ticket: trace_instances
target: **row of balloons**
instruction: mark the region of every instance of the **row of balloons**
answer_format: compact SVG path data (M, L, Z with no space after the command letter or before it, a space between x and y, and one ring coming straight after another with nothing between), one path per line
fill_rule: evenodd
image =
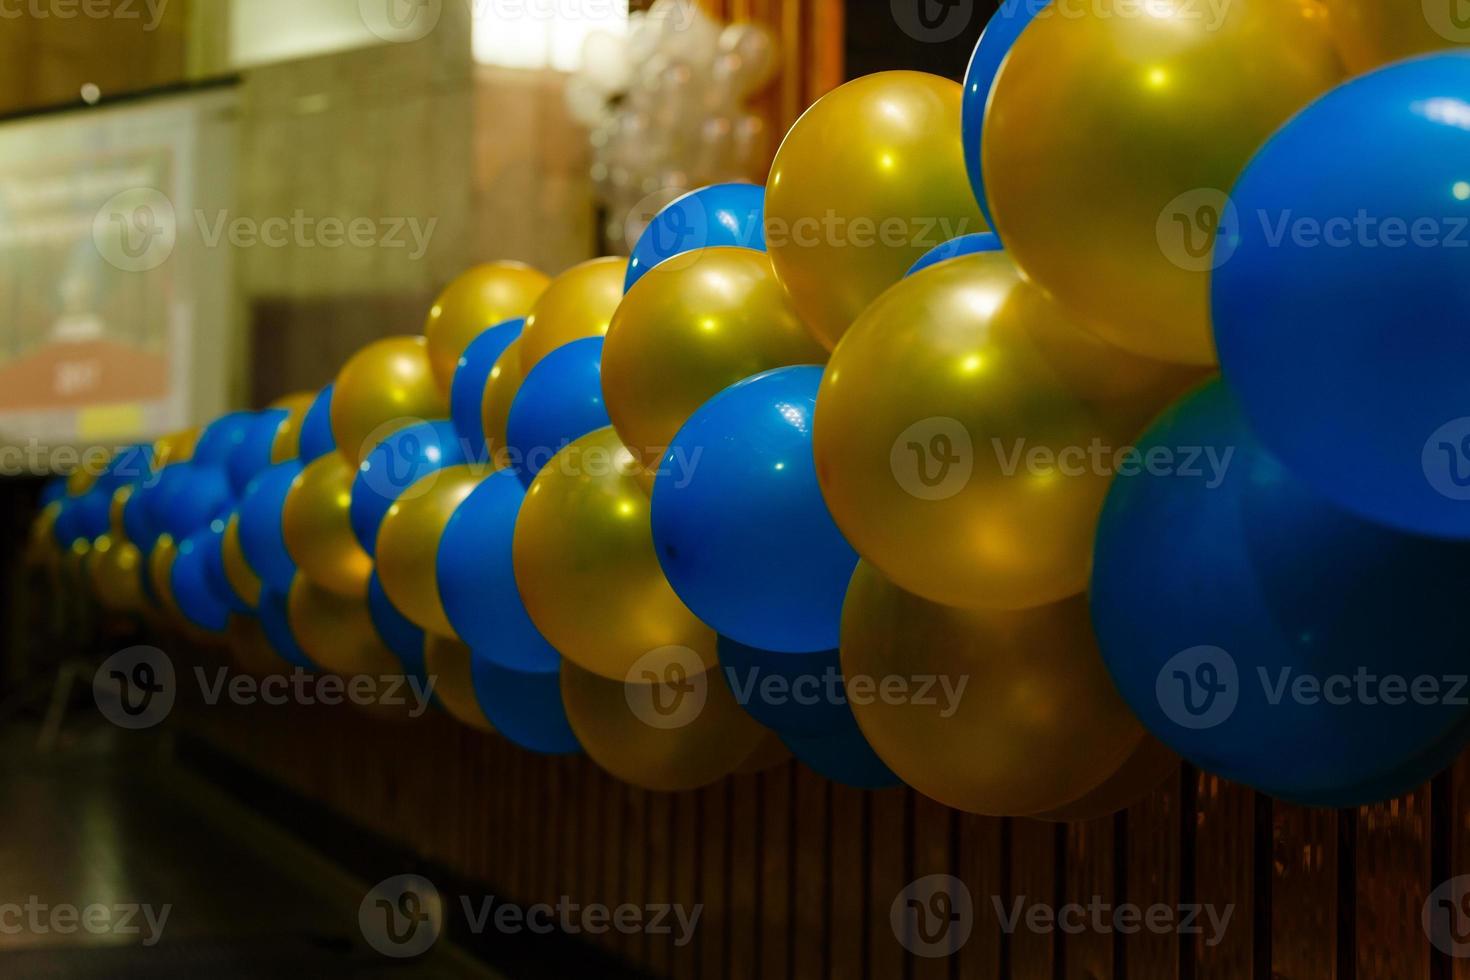
M1470 708L1451 694L1464 638L1467 516L1427 468L1439 413L1463 400L1465 280L1446 247L1312 246L1254 217L1376 213L1450 220L1465 208L1470 58L1446 53L1346 77L1407 32L1371 32L1377 0L1243 0L1206 22L1190 0L1119 5L1100 0L1085 11L1005 5L980 40L965 86L918 72L886 72L853 81L818 101L785 138L766 185L718 184L679 198L656 216L628 258L598 258L551 278L513 262L477 266L447 287L421 336L384 339L356 354L324 392L215 422L198 437L160 440L131 484L120 463L92 483L77 478L47 510L43 530L84 560L105 599L127 579L201 631L254 622L285 660L349 674L404 669L435 675L446 709L538 752L584 751L617 777L655 789L686 789L793 755L832 778L867 788L903 782L948 805L978 813L1070 819L1109 813L1149 791L1184 758L1292 802L1338 807L1395 796L1447 765L1470 737Z

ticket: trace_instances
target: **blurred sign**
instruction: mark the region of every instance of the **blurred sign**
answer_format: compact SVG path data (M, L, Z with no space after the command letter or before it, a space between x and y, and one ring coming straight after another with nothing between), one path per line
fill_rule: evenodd
M192 215L231 206L234 93L215 91L121 107L85 110L0 126L0 439L57 443L102 442L142 438L180 427L220 407L227 381L223 364L230 314L228 250L205 248Z

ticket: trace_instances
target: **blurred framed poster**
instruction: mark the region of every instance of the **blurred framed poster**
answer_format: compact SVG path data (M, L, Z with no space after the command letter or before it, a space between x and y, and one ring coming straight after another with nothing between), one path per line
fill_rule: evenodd
M13 450L141 441L200 421L228 408L237 350L229 249L202 232L200 216L231 212L234 202L236 93L226 86L0 123L0 443Z

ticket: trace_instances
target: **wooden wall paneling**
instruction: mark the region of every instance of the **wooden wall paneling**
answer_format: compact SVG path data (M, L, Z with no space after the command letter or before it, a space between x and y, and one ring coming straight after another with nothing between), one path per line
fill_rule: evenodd
M1127 900L1143 909L1159 904L1175 909L1185 899L1181 897L1180 866L1181 828L1183 819L1193 819L1192 811L1185 817L1180 813L1186 802L1182 789L1183 772L1176 772L1166 784L1126 813L1125 859ZM1181 980L1179 971L1181 940L1177 934L1152 932L1146 929L1123 939L1124 975L1156 980Z
M603 819L602 839L604 844L599 902L612 908L622 901L627 867L632 858L631 846L627 836L627 817L626 796L629 791L628 787L604 772L600 772L601 808ZM609 952L622 952L622 943L617 933L611 930L600 937L600 945Z
M1061 937L1064 953L1065 976L1071 980L1114 980L1115 944L1123 941L1115 931L1116 920L1106 912L1101 913L1101 927L1093 911L1094 901L1106 909L1115 910L1120 899L1116 879L1117 818L1108 817L1068 824L1065 830L1065 884L1062 909L1072 905L1081 906L1084 915L1079 932L1063 931ZM1075 928L1074 919L1066 923L1058 922L1059 927Z
M1013 915L1016 901L1021 900L1021 916L1008 940L1011 980L1055 980L1056 951L1059 947L1055 933L1034 931L1027 924L1027 913L1033 904L1041 903L1055 908L1058 898L1057 877L1062 854L1058 847L1058 829L1056 825L1030 820L1013 820L1010 825L1010 893L1004 897L1006 915Z
M688 917L698 914L693 933L682 946L677 943L682 937L675 935L670 976L678 980L695 980L699 975L699 937L706 924L703 919L701 885L702 851L705 836L701 810L701 795L698 791L676 794L673 800L673 821L675 846L672 859L671 901L680 906Z
M952 850L958 816L956 812L916 792L910 792L908 844L911 858L911 879L916 880L932 875L953 875L958 857ZM953 956L960 951L957 947L949 956L937 957L910 956L907 976L914 980L947 980L954 964ZM978 907L973 893L971 899L972 916L971 927L973 932L974 916L985 914L985 909ZM881 919L873 923L875 930L882 927ZM958 934L953 934L950 942L958 943Z
M1430 973L1430 949L1421 925L1420 915L1433 887L1430 880L1432 843L1430 837L1431 787L1425 786L1399 799L1359 810L1356 845L1357 901L1356 916L1357 976L1366 980L1382 977L1398 980L1428 980Z
M638 788L630 788L624 799L625 818L624 829L628 852L622 889L618 897L618 903L627 903L637 906L647 904L649 871L646 858L649 846L650 828L650 791ZM619 945L623 955L632 962L640 962L645 955L646 937L640 933L619 935Z
M868 906L864 883L864 865L866 861L865 793L845 786L833 785L831 789L829 826L831 855L829 908L830 922L829 943L831 960L829 975L833 980L862 980L867 946Z
M761 808L757 815L762 824L761 845L759 857L760 957L757 964L758 974L764 980L788 980L791 976L791 967L794 913L794 799L797 762L789 761L761 775Z
M835 930L829 911L829 893L834 889L831 878L833 842L829 834L829 818L832 808L832 786L805 766L798 766L796 786L796 839L795 858L797 930L795 934L794 976L807 980L827 976L831 959L829 939Z
M1277 804L1273 805L1272 906L1272 970L1286 980L1337 980L1338 821L1338 812Z
M1009 857L1005 849L1005 821L995 818L959 813L956 835L957 845L954 861L954 873L967 887L974 903L975 919L970 940L957 955L956 980L979 980L1004 979L1002 955L1003 932L994 908L996 899L1004 902L1009 891L1006 879Z
M909 858L911 835L909 815L913 792L904 786L869 794L867 855L869 884L867 901L869 932L867 950L870 977L899 977L903 975L907 953L893 928L891 914L893 905L915 877Z
M1270 980L1255 974L1256 906L1255 860L1256 796L1253 791L1199 772L1195 801L1196 825L1193 832L1194 893L1183 901L1213 907L1219 916L1232 915L1228 927L1217 945L1207 945L1207 935L1183 936L1184 943L1193 959L1193 976L1199 980Z
M731 786L727 780L701 790L700 797L704 835L701 857L700 897L705 906L699 937L700 976L713 979L724 976L729 947L730 919L729 885L732 872L731 825Z
M731 796L729 838L731 849L729 886L728 945L728 970L731 977L757 976L761 959L761 942L760 880L762 868L760 853L763 825L761 818L761 777L757 775L739 775L729 778Z

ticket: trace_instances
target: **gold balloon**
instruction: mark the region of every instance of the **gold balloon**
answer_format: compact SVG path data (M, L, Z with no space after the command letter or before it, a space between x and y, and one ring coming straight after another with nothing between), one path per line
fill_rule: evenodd
M564 449L540 472L527 493L515 528L513 558L517 583L530 618L553 647L584 669L619 682L642 670L658 671L671 655L691 656L706 669L716 664L715 634L686 608L670 586L657 559L652 538L650 499L634 475L642 471L610 426L587 435Z
M668 263L652 268L630 291L615 314L605 342L602 369L604 399L615 429L643 467L653 469L681 426L710 398L737 382L768 370L790 365L826 363L827 353L810 335L775 276L768 255L744 248L709 248L692 261Z
M1216 361L1208 304L1215 230L1231 228L1226 195L1258 147L1289 117L1342 79L1342 70L1316 0L1239 0L1209 12L1193 0L1155 0L1141 15L1134 0L1099 0L1072 15L1038 17L1019 38L997 77L987 110L982 154L987 189L999 234L1025 272L1064 303L1099 321L1094 326L1106 338L1136 353L1171 361L1208 366Z
M230 516L222 542L223 565L228 583L242 601L253 609L259 606L262 588L262 583L244 556L239 537L239 516L237 512Z
M1096 645L1085 596L1022 612L967 611L939 605L901 591L865 563L859 564L842 611L841 658L848 697L865 738L887 766L913 788L952 808L994 816L1023 816L1060 809L1096 789L1123 766L1145 734L1115 690Z
M953 238L987 229L968 180L960 129L962 89L956 82L926 73L893 70L854 80L826 95L799 119L780 147L769 178L766 208L767 242L776 272L809 328L824 345L832 349L862 311L931 249Z
M355 470L339 455L329 453L308 464L294 480L286 495L282 517L282 530L287 551L305 576L317 584L348 598L365 598L373 563L354 535L349 518L350 492Z
M47 505L38 514L31 527L26 556L28 562L35 565L55 566L60 557L56 543L54 528L62 508L62 501L56 500Z
M510 410L524 378L521 368L520 339L507 346L493 366L482 397L482 421L490 458L499 469L510 466L508 451L507 429Z
M183 617L174 597L171 585L171 570L178 551L177 546L170 534L166 533L160 535L148 557L146 573L149 577L153 595L157 598L159 605L176 621L182 621Z
M965 607L1021 608L1054 602L1083 591L1089 576L1096 524L1119 457L1158 411L1196 380L1197 372L1135 357L1086 333L1079 320L1023 277L1003 252L955 259L908 279L875 302L839 345L824 375L814 419L814 452L819 480L832 515L854 548L903 588L936 602Z
M623 297L628 259L607 257L592 260L573 267L553 280L531 310L519 340L520 366L523 377L545 356L563 345L582 338L603 336L607 333L613 315Z
M564 661L561 672L561 689L568 720L579 741L594 762L617 779L656 792L679 792L701 788L735 772L759 750L768 733L741 709L718 670L669 678L669 683L647 685L611 680Z
M486 476L483 465L468 464L450 467L428 474L406 489L389 509L380 526L376 549L377 572L385 593L397 609L407 618L423 629L448 637L457 636L444 611L438 588L436 556L445 526L458 508Z
M279 656L270 643L258 618L254 616L234 614L230 618L226 636L228 648L238 669L246 675L258 678L289 675L296 669Z
M346 677L398 676L403 674L402 664L383 642L374 626L366 599L348 598L321 587L299 573L293 581L288 597L288 621L293 634L303 650L315 664L330 672Z
M474 688L471 666L472 653L469 647L456 640L430 633L426 635L425 650L426 674L434 681L433 691L439 702L450 715L462 723L484 732L490 732L494 730L480 707Z
M340 453L355 467L389 434L420 421L448 417L447 399L435 383L429 360L427 342L424 337L391 337L369 344L351 358L338 375L331 401L331 427Z
M144 602L141 576L144 562L138 548L127 540L115 540L109 535L102 535L95 541L87 567L94 593L105 607L116 612L129 612L141 609Z
M283 397L270 405L272 409L284 409L288 414L279 427L272 445L271 461L273 465L285 462L298 457L300 452L299 444L302 426L307 413L317 397L316 392L302 392Z
M153 467L156 472L169 464L190 461L201 431L197 428L191 428L166 435L155 441L153 449Z
M83 455L82 463L67 476L67 494L72 497L82 496L91 489L112 457L112 451L92 452Z
M425 329L431 365L440 390L447 396L460 358L470 343L484 331L505 321L526 316L551 282L550 277L524 263L501 261L478 265L453 280L438 298L430 311Z
M1120 769L1099 786L1078 800L1059 809L1030 815L1031 818L1055 822L1074 822L1092 820L1110 816L1124 810L1145 799L1161 786L1170 776L1178 771L1182 761L1178 756L1151 736L1146 735Z
M117 489L114 493L110 503L109 514L110 533L114 541L122 541L127 539L123 517L125 506L135 491L135 485L127 484Z
M756 775L774 769L791 761L793 756L776 733L767 731L757 746L735 771L734 775Z
M1460 47L1470 43L1470 23L1455 17L1456 6L1453 0L1420 4L1414 0L1326 0L1330 27L1340 54L1353 74L1362 74L1386 64L1429 52Z

